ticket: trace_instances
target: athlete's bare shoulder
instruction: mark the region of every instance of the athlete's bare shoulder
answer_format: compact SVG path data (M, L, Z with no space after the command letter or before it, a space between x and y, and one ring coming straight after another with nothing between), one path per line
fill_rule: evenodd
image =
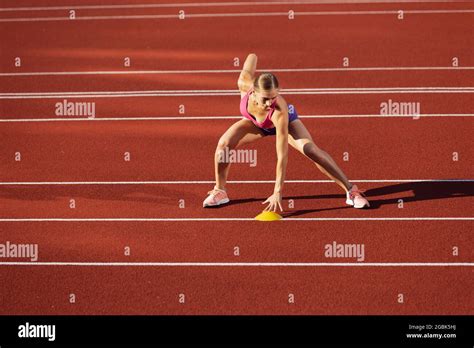
M282 95L280 93L277 98L276 108L276 112L277 111L284 113L288 113L288 105L286 101Z
M284 98L280 95L278 95L277 100L275 107L275 110L271 118L273 123L276 124L279 120L284 119L288 119L287 114L288 116L288 107L287 103Z
M243 80L239 79L238 85L241 96L242 99L252 88L253 86L253 81L249 79L250 80Z

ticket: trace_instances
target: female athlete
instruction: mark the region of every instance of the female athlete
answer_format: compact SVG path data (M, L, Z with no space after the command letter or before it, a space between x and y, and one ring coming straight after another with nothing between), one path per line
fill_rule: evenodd
M273 194L261 204L268 204L265 211L276 211L278 206L282 212L282 196L288 156L288 143L316 164L320 170L339 185L346 193L346 204L359 208L369 207L369 203L356 186L350 183L345 175L328 153L316 146L310 134L303 123L299 118L293 105L288 105L284 98L279 94L279 84L277 78L272 73L262 73L255 77L258 56L249 53L238 81L238 86L241 94L240 111L243 118L231 126L219 139L215 155L215 171L216 183L214 189L208 193L208 197L203 201L203 207L209 207L218 206L229 202L226 187L226 182L230 167L230 163L223 162L221 157L222 151L234 149L242 145L270 135L276 135L276 148L277 154L276 177Z

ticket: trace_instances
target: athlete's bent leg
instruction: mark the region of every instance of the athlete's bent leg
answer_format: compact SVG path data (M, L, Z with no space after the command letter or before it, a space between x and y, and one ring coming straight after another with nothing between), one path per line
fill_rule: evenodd
M234 149L242 145L264 137L260 130L250 121L245 119L242 119L231 126L221 137L218 142L215 153L215 172L216 184L213 190L210 191L208 196L203 203L203 207L210 207L217 206L230 202L225 188L230 167L230 163L222 159L222 156L225 151Z
M366 198L362 196L361 192L356 185L351 184L343 172L328 153L322 150L315 145L313 140L303 123L299 120L289 123L289 142L293 147L313 161L319 169L333 180L346 191L346 204L359 208L369 207L370 205Z
M246 119L242 119L231 126L221 137L218 142L215 153L215 168L216 188L221 189L225 189L225 187L230 167L230 163L226 163L225 161L221 161L221 157L222 151L234 149L244 144L252 142L263 137L265 137L258 128L250 121Z
M333 180L347 192L351 189L352 185L343 172L328 153L316 146L310 134L301 120L295 120L289 124L289 141L290 145L313 161L319 169Z

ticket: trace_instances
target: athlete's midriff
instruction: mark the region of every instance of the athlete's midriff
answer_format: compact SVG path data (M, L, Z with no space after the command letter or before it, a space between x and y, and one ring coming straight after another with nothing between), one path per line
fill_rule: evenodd
M240 109L242 116L252 121L257 127L267 129L274 128L273 122L271 120L272 115L275 109L275 108L277 101L275 100L270 107L270 109L263 122L259 122L256 118L248 112L248 103L250 95L253 91L253 89L250 89L245 96L241 99L240 108Z

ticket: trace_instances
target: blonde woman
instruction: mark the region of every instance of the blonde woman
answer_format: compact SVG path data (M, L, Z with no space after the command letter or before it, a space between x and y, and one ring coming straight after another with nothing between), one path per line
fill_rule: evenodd
M226 148L230 150L264 137L275 135L276 139L277 162L276 167L276 179L273 193L261 204L267 204L265 211L277 211L277 207L283 212L282 199L288 156L288 143L308 158L325 174L339 185L346 193L346 204L359 208L369 207L369 203L356 186L350 183L345 175L328 153L316 146L310 134L303 123L299 118L293 105L288 105L284 98L279 94L279 82L274 74L266 72L255 76L257 63L257 56L249 53L238 81L238 86L241 94L240 111L243 118L231 126L219 139L215 155L215 173L216 183L214 189L208 193L208 197L203 201L203 207L209 207L218 206L229 202L226 187L226 182L231 164L220 161L220 155Z

